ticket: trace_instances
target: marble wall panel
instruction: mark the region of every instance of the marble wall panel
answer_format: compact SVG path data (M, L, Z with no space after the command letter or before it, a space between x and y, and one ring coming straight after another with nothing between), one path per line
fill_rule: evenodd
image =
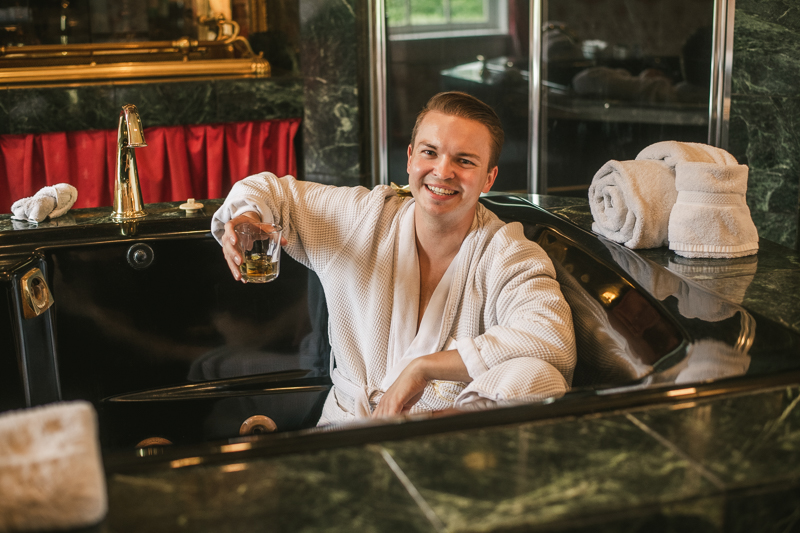
M731 116L729 132L729 149L740 162L750 167L747 199L760 236L792 248L799 248L798 231L800 224L800 115L800 86L795 82L800 76L800 6L790 0L740 0L736 5L734 39Z
M301 41L301 68L304 78L304 121L303 128L305 175L308 180L341 185L358 185L363 181L360 162L362 137L358 71L359 39L357 29L356 0L301 0L300 7Z
M116 128L120 107L128 102L137 106L145 127L229 122L301 117L303 113L302 81L297 76L265 79L215 80L129 84L105 84L74 87L55 87L36 89L0 89L0 134L22 134Z
M115 106L113 85L88 85L75 87L29 89L8 89L4 97L8 119L7 129L0 132L4 133L19 134L116 128L119 111Z
M172 83L121 86L115 87L115 103L119 107L127 103L131 103L137 106L144 126L167 126L216 122L217 117L214 84L207 82L180 82Z
M9 130L9 120L8 97L8 90L0 90L0 133L7 133Z
M252 120L255 115L261 120L298 117L303 117L303 103L302 80L298 77L275 77L254 83L250 80L215 80L216 96L217 122L232 122Z
M740 162L750 167L747 197L752 216L761 237L795 248L798 243L798 201L800 190L800 137L800 98L764 96L734 95L732 100L729 148Z

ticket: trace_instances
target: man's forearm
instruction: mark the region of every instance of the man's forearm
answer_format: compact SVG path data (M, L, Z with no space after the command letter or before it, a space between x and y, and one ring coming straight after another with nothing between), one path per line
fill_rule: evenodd
M441 380L465 382L471 382L472 378L469 374L465 365L457 349L439 352L415 359L413 363L417 365L416 370L420 372L425 381L437 380Z

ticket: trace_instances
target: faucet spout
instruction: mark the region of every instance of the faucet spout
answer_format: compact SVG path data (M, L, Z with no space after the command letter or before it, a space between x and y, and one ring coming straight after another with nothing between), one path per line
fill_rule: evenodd
M134 152L134 148L146 146L140 117L137 108L131 104L127 104L122 107L119 117L116 156L115 181L113 212L111 218L116 221L122 221L140 218L146 216L143 206L137 166Z

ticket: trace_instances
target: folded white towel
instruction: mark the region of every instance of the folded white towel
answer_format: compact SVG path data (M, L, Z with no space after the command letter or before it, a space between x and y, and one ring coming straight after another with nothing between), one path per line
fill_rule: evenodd
M77 189L69 184L63 183L42 188L33 196L18 200L12 205L11 210L13 214L12 219L25 220L34 223L39 223L49 216L52 220L62 215L70 209L77 199Z
M0 417L0 531L21 530L66 529L91 525L102 519L107 509L107 499L104 475L97 437L97 422L94 408L88 402L78 401L53 404L41 407L4 413Z
M633 249L642 248L653 248L666 245L668 241L667 231L670 212L677 196L673 173L668 165L660 161L621 161L610 160L595 175L589 188L590 207L594 221L592 227L593 231Z
M758 250L758 234L745 199L747 185L748 167L744 165L723 165L711 163L679 162L676 166L676 188L679 194L670 214L668 233L670 249L685 257L732 258L755 254Z
M637 155L636 160L653 160L662 161L674 170L678 162L698 162L715 163L721 165L738 165L737 160L725 150L705 144L674 141L663 141L648 146Z

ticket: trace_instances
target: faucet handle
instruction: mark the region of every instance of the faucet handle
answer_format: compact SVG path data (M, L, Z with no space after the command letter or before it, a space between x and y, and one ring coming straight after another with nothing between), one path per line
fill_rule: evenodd
M124 116L127 128L127 146L133 148L142 147L147 146L144 136L142 123L136 106L132 104L126 104L122 106L121 117Z

